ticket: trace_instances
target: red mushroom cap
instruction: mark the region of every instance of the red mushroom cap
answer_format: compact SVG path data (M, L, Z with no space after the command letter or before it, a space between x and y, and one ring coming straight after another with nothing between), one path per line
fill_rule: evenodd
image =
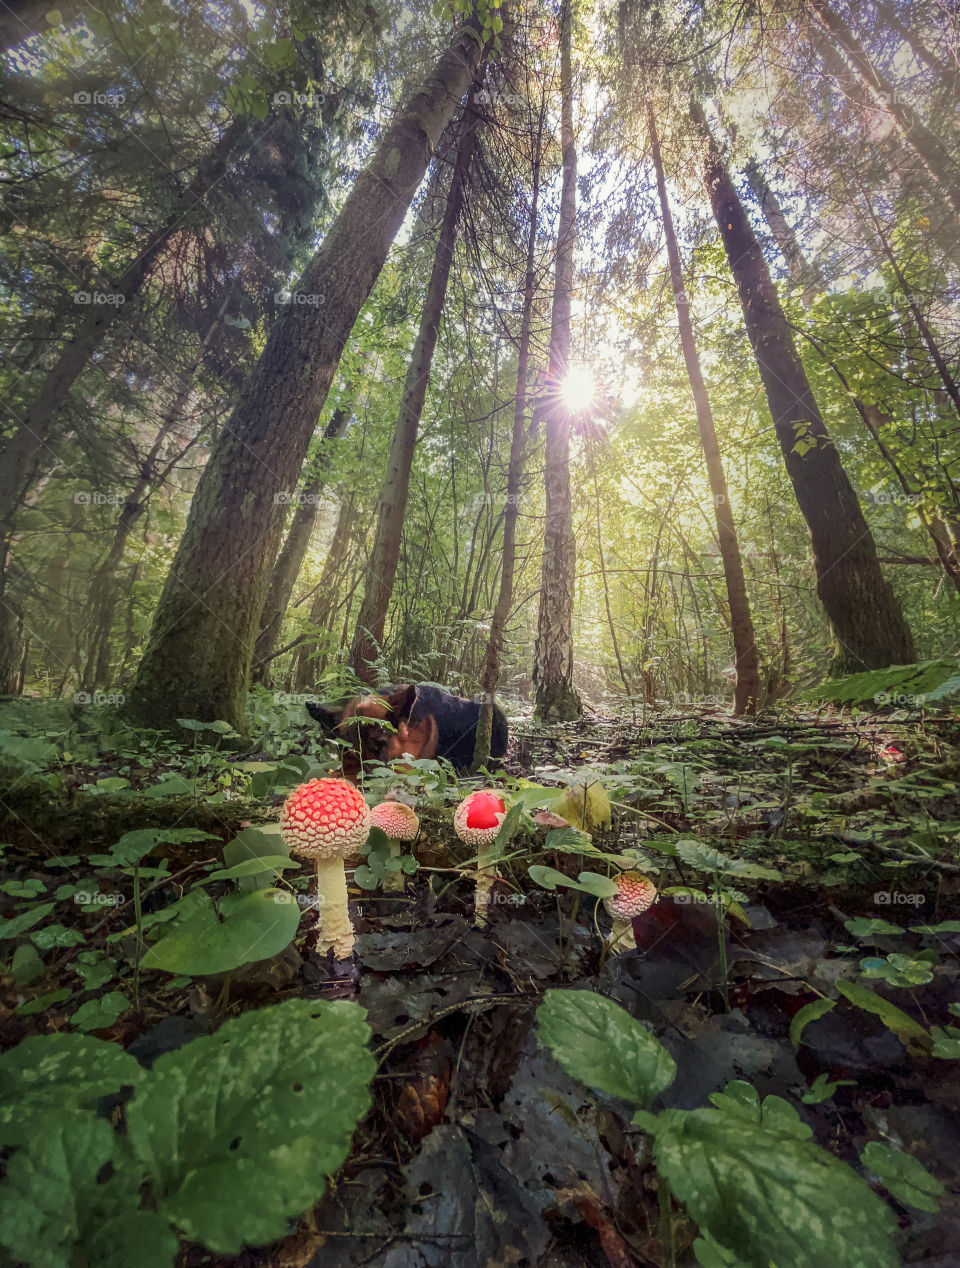
M641 873L634 871L627 871L614 878L619 888L617 895L604 899L606 913L614 919L628 920L643 913L656 901L657 895L656 887L650 879Z
M281 810L280 820L282 837L295 855L323 859L344 858L356 852L369 835L370 811L357 788L345 780L326 778L311 780L295 788L288 797Z
M459 805L454 817L454 826L459 839L470 845L481 846L490 844L497 836L506 813L506 805L498 793L482 790L469 794Z
M370 815L370 825L382 830L390 839L398 841L413 841L419 830L419 820L413 807L401 802L388 800L372 808Z

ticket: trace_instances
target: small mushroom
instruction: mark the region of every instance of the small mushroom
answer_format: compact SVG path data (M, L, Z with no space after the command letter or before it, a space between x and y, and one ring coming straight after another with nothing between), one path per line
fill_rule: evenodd
M389 856L396 859L400 856L402 843L414 841L419 831L419 820L412 806L394 800L387 800L372 808L370 815L370 826L381 829L388 837ZM400 891L405 885L402 871L389 871L384 875L383 888L385 892Z
M496 839L506 813L505 803L498 793L486 789L471 793L460 802L454 817L454 828L460 840L478 850L478 869L475 900L475 925L480 926L487 924L487 910L491 891L498 874L492 863L490 847Z
M295 788L283 805L280 816L281 834L293 854L313 860L316 872L318 913L317 926L319 935L317 949L321 955L332 949L336 960L347 960L353 955L354 933L349 913L344 863L345 858L357 852L369 834L370 811L357 788L345 780L333 778L311 780Z
M627 871L613 878L618 886L618 894L603 900L606 912L612 919L612 930L610 940L611 950L618 952L634 948L636 944L633 929L633 918L642 914L657 900L657 890L653 882L644 874L634 871Z

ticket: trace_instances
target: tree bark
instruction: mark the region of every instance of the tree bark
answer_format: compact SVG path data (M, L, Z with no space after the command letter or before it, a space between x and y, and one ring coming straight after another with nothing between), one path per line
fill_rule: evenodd
M956 72L956 68L938 58L911 27L901 20L894 5L883 0L873 0L878 14L883 18L885 24L901 38L911 50L919 63L925 65L946 81Z
M517 381L504 513L500 586L492 617L481 677L482 698L473 759L473 770L489 763L495 700L500 678L505 629L513 603L516 562L516 539L525 445L525 423L536 265L536 242L539 212L540 174L540 153L543 119L541 115L532 170L530 215L526 255L521 323L517 360Z
M472 93L466 110L418 332L408 368L398 417L379 499L375 538L366 572L363 598L351 647L350 662L359 678L375 686L373 663L379 655L398 564L414 452L442 316L469 171L475 153L478 116L471 107Z
M253 653L253 679L267 686L271 685L270 664L279 638L281 627L315 527L319 508L319 497L329 457L329 446L322 442L308 477L301 490L288 532L274 566L261 618L260 629ZM323 442L339 439L346 431L350 416L346 410L335 409L324 432Z
M672 214L668 199L660 143L652 104L648 97L646 104L646 120L651 143L683 356L695 406L700 437L715 507L718 546L724 568L736 667L734 714L751 714L756 711L760 690L759 660L737 533L730 505L724 467L713 416L696 345Z
M807 259L774 191L769 184L763 171L756 159L752 157L743 168L748 184L758 203L767 225L786 263L792 279L803 287L800 297L805 308L809 309L817 291L824 289L823 280L818 271Z
M868 53L843 18L823 0L804 0L807 9L822 28L836 43L879 108L889 113L902 136L918 155L930 176L952 209L955 216L960 220L960 183L957 172L957 166L940 140L923 122L895 86L889 82L874 64Z
M561 386L568 367L575 235L577 161L573 125L572 26L572 0L563 0L561 17L561 123L562 178L551 326L548 378L536 411L545 421L545 524L540 599L534 661L535 717L542 722L572 721L580 716L583 707L573 685L573 646L572 627L576 556L573 531L569 465L570 416L561 395Z
M157 258L178 226L226 170L226 165L247 125L239 118L229 125L214 148L201 162L191 182L162 225L149 236L140 252L119 278L105 286L105 291L115 298L113 303L91 304L89 309L61 350L56 362L48 372L37 395L24 413L16 430L0 449L0 536L6 537L24 491L31 481L36 464L51 437L56 416L64 404L71 388L110 329L119 317L125 304L137 295L151 273Z
M320 627L326 626L337 609L336 601L342 581L341 574L347 559L350 536L354 521L354 498L341 502L333 538L316 589L309 616L311 624ZM295 692L303 692L315 675L312 671L319 667L312 661L317 644L305 640L298 648L292 671L292 681Z
M913 661L913 639L895 596L882 575L872 534L820 413L756 237L698 104L692 105L691 114L706 143L703 179L738 292L745 322L787 470L802 513L809 528L817 579L817 591L840 645L832 670L841 674Z
M383 265L442 132L476 74L483 54L483 40L475 20L462 24L422 87L397 114L296 287L297 302L287 305L273 325L263 353L246 381L234 413L214 446L192 502L191 513L156 612L151 635L127 706L131 717L155 725L171 725L178 716L227 720L239 729L245 728L244 705L251 659L268 580L267 571L278 550L283 520L282 494L293 489L349 333Z

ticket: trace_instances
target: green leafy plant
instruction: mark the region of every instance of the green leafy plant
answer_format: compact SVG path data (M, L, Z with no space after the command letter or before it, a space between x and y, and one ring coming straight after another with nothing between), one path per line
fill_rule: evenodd
M840 1268L894 1268L899 1263L892 1239L896 1218L860 1174L810 1140L813 1133L788 1102L774 1095L761 1099L750 1084L735 1080L710 1097L712 1107L693 1110L668 1109L655 1113L641 1107L632 1120L654 1138L654 1162L661 1180L686 1208L702 1233L693 1248L703 1268L734 1264L760 1268L808 1268L812 1264L830 1264ZM620 1006L591 992L550 990L538 1012L540 1038L568 1074L600 1091L647 1107L674 1079L675 1063L657 1039Z
M317 1201L346 1155L354 1128L370 1104L368 1085L375 1070L364 1013L355 1003L291 1000L227 1021L217 1032L158 1058L149 1072L115 1045L82 1035L37 1036L0 1056L0 1141L17 1146L0 1189L0 1244L17 1260L37 1268L74 1268L80 1261L110 1268L168 1268L177 1253L177 1232L219 1254L232 1255L283 1236L290 1221ZM122 1135L95 1112L99 1100L132 1088Z

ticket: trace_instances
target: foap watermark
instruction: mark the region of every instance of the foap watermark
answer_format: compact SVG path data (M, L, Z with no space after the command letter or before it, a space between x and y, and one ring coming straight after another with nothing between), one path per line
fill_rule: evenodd
M74 93L72 98L73 104L115 106L124 104L127 96L122 92L105 92L80 90Z
M116 893L105 894L99 891L92 890L74 892L73 901L77 906L122 906L127 900L124 894Z
M504 93L497 90L481 89L474 98L476 104L486 106L502 106L512 109L517 109L523 106L525 100L521 94Z
M721 694L694 694L681 691L673 696L674 705L705 707L722 707L730 703L728 698Z
M126 698L123 692L105 692L97 691L93 692L79 691L73 694L73 704L78 705L94 705L118 707L124 705Z
M861 500L877 506L886 505L901 505L916 506L921 502L922 498L920 494L912 493L907 493L901 490L893 490L875 489L871 490L859 489L857 494Z
M274 294L273 301L276 306L310 307L319 307L325 304L325 295L318 293L295 291L279 291Z
M272 700L275 706L288 707L303 707L308 703L312 703L316 701L316 697L310 694L300 693L274 692Z
M488 894L479 896L478 901L480 905L489 906L508 906L519 907L527 902L526 896L520 893L494 891Z
M73 493L72 500L75 505L112 506L123 506L126 501L126 494L122 492L105 493L97 490L80 490Z
M127 298L121 293L81 291L73 291L73 303L77 305L84 305L122 307Z
M310 92L304 93L290 89L277 91L273 96L271 100L273 106L295 105L304 108L314 108L321 107L326 101L325 95L321 92Z
M883 691L875 693L872 701L877 705L897 705L902 707L919 708L923 707L927 699L927 695L923 693L901 693Z
M273 900L276 905L290 905L295 903L303 910L315 910L325 904L327 898L322 894L296 893L277 889L273 896Z
M918 906L926 903L926 895L918 893L908 893L901 891L878 891L873 896L873 902L877 905L901 905Z
M297 491L280 491L274 495L274 504L279 505L310 506L319 506L326 500L317 494L302 493Z

